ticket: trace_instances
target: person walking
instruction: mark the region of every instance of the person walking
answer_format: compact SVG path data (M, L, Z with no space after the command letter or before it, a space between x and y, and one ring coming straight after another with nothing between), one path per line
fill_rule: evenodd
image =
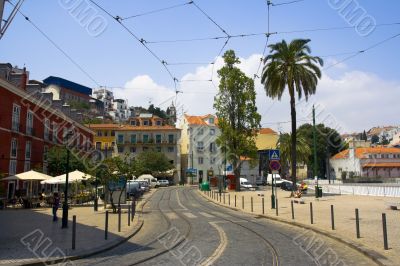
M58 220L57 213L57 211L59 207L60 202L60 198L57 192L56 191L53 195L53 203L52 207L53 217L53 222Z

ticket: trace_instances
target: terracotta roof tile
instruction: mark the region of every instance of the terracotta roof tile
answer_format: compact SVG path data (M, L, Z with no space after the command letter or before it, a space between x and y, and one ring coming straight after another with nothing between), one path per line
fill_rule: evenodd
M398 148L378 147L369 147L367 148L356 148L355 151L355 156L358 158L366 158L370 154L400 154L400 149ZM333 156L331 159L344 159L349 157L349 150L345 150Z
M209 117L213 115L209 114L200 116L194 116L186 115L185 113L185 117L188 122L188 124L193 125L208 125L204 120ZM215 119L214 124L216 125L218 124L218 120L215 116Z
M160 126L133 126L129 125L111 124L91 124L86 126L93 130L100 129L98 130L104 129L122 131L150 131L169 130L175 130L179 131L180 130L173 126L168 125Z
M258 133L261 134L277 134L277 132L276 132L270 128L261 128Z

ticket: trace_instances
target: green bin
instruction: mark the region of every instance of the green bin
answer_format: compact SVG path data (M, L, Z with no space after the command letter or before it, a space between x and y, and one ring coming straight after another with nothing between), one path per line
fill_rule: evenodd
M204 181L201 185L201 191L209 191L210 190L209 183L206 181Z

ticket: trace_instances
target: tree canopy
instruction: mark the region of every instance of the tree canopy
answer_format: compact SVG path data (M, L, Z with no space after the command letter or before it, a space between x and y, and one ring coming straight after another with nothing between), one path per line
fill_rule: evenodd
M150 174L154 175L174 169L174 167L164 153L152 151L141 152L134 160L135 169L134 171L136 176L139 176L143 174Z
M227 151L227 158L232 164L236 179L236 190L240 190L239 182L242 160L241 162L240 157L255 158L257 153L257 148L255 144L255 138L257 131L260 127L260 123L261 117L257 111L255 102L256 94L253 80L245 75L237 66L241 61L237 58L233 50L227 50L223 56L225 64L218 72L220 79L219 90L214 99L214 106L218 120L218 125L221 131L221 135L217 138L217 145L220 146L223 152Z
M49 175L56 176L61 175L66 173L67 157L67 149L64 147L59 147L55 146L51 148L50 148L47 155L48 173ZM84 172L86 171L86 168L82 161L78 158L71 152L70 154L69 165L69 170L71 171L78 170Z

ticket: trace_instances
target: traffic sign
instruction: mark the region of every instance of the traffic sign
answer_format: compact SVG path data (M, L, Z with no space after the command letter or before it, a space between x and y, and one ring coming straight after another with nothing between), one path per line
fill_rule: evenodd
M188 168L187 170L186 168L186 173L188 174L192 174L196 175L197 173L197 169L192 168Z
M272 160L280 160L280 150L276 149L274 150L269 150L269 159Z
M277 160L271 160L269 166L270 164L270 169L273 171L279 171L279 170L281 167L281 165L279 161Z

